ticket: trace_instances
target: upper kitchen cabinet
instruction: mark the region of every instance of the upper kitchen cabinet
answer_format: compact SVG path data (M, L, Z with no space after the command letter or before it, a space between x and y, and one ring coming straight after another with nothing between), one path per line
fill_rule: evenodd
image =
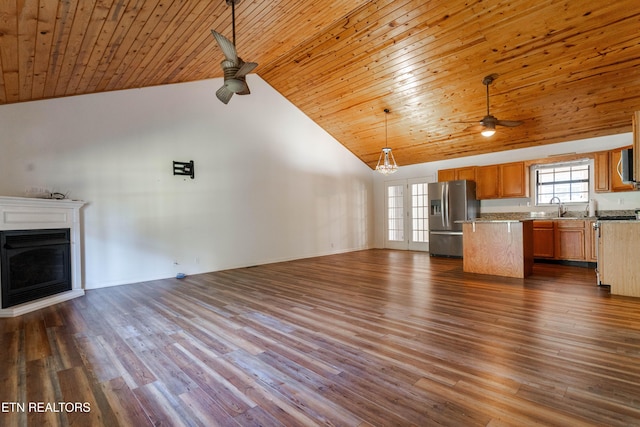
M527 197L529 196L529 177L528 168L525 167L524 162L513 162L515 163L500 164L501 196L506 198Z
M499 180L499 170L498 165L491 165L487 166L476 167L476 199L492 199L500 197Z
M594 153L594 192L607 192L611 191L610 178L610 152L608 151Z
M594 191L599 193L606 192L630 191L635 190L635 185L623 183L618 170L622 150L632 146L626 146L607 151L593 153L594 159ZM634 127L634 143L638 137ZM634 156L634 163L638 161L638 156ZM634 175L635 173L635 164L634 166ZM634 118L634 123L637 121ZM634 153L637 151L634 148Z
M455 169L441 169L443 170L438 170L438 182L443 182L455 180Z
M529 193L529 175L524 162L513 162L504 164L476 167L476 198L481 199L512 198L528 197Z
M438 181L441 182L456 180L468 180L475 181L475 176L476 166L471 166L469 167L465 167L448 169L438 170Z

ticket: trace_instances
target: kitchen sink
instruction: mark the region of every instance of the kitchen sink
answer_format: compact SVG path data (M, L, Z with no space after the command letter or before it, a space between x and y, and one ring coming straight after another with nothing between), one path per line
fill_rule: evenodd
M547 212L541 211L539 212L530 212L529 215L532 218L540 218L542 219L547 218L551 218L551 219L555 218L559 218L557 212Z

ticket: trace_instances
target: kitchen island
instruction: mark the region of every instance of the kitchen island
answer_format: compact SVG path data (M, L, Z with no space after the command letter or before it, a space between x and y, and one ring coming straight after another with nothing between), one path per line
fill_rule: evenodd
M600 235L598 246L598 274L600 283L604 285L610 285L610 294L636 297L640 297L640 265L637 260L640 247L640 221L599 221Z
M463 271L467 272L521 278L532 274L533 268L533 220L476 220L463 222Z

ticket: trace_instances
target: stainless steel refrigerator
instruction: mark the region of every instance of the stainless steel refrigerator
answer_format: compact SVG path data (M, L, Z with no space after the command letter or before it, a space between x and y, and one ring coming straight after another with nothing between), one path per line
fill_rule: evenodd
M437 255L455 257L462 257L463 253L462 232L462 225L459 221L475 219L479 213L479 202L476 198L476 192L475 181L457 180L444 182L430 183L428 187L429 207L429 251L432 256Z

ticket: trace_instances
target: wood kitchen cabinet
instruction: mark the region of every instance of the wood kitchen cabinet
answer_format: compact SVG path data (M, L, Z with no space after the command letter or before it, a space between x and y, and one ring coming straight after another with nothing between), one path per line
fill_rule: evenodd
M475 174L476 168L475 166L473 167L457 168L456 171L456 179L461 180L466 180L475 181Z
M633 184L627 184L623 183L618 172L618 164L621 158L621 150L632 147L628 146L606 151L593 153L594 163L594 191L599 193L606 192L632 191L636 189ZM634 160L635 163L635 155Z
M475 181L475 174L476 166L471 166L469 167L465 167L448 169L438 170L438 182L442 182L454 180L468 180Z
M480 200L484 199L517 198L529 197L529 169L524 162L513 162L501 164L484 166L472 166L438 170L438 182L464 179L476 181L476 198ZM611 150L588 153L576 158L592 157L594 161L594 191L598 193L624 191L636 190L633 184L624 184L617 172L618 163L621 157L621 150L633 147L627 146ZM633 152L640 152L640 111L634 114L634 145L638 148ZM634 157L634 175L640 172L640 155ZM533 164L537 161L527 161L527 164ZM540 160L536 162L546 163Z
M555 258L555 230L554 221L550 220L534 220L533 225L533 253L535 258L544 258L551 259Z
M443 182L455 180L455 169L441 169L443 170L438 170L438 182Z
M594 153L594 192L607 192L611 191L610 178L610 152L608 151Z
M534 257L538 259L545 259L596 262L596 247L597 241L593 227L595 221L572 219L559 219L557 220L535 220L533 226L533 239Z
M586 257L586 261L591 262L597 262L597 246L598 242L597 235L597 231L594 227L595 222L597 221L591 220L585 222L585 243Z
M585 240L585 221L581 220L559 220L555 222L556 231L555 248L556 258L564 260L586 261Z
M513 162L504 164L476 167L476 195L477 199L511 198L528 197L529 193L529 179L528 168L525 167L524 162Z
M529 177L528 168L524 166L524 162L515 162L499 165L500 173L500 183L501 197L508 198L525 197L529 197Z
M499 182L499 170L498 165L491 165L487 166L476 167L476 199L492 199L500 197Z

